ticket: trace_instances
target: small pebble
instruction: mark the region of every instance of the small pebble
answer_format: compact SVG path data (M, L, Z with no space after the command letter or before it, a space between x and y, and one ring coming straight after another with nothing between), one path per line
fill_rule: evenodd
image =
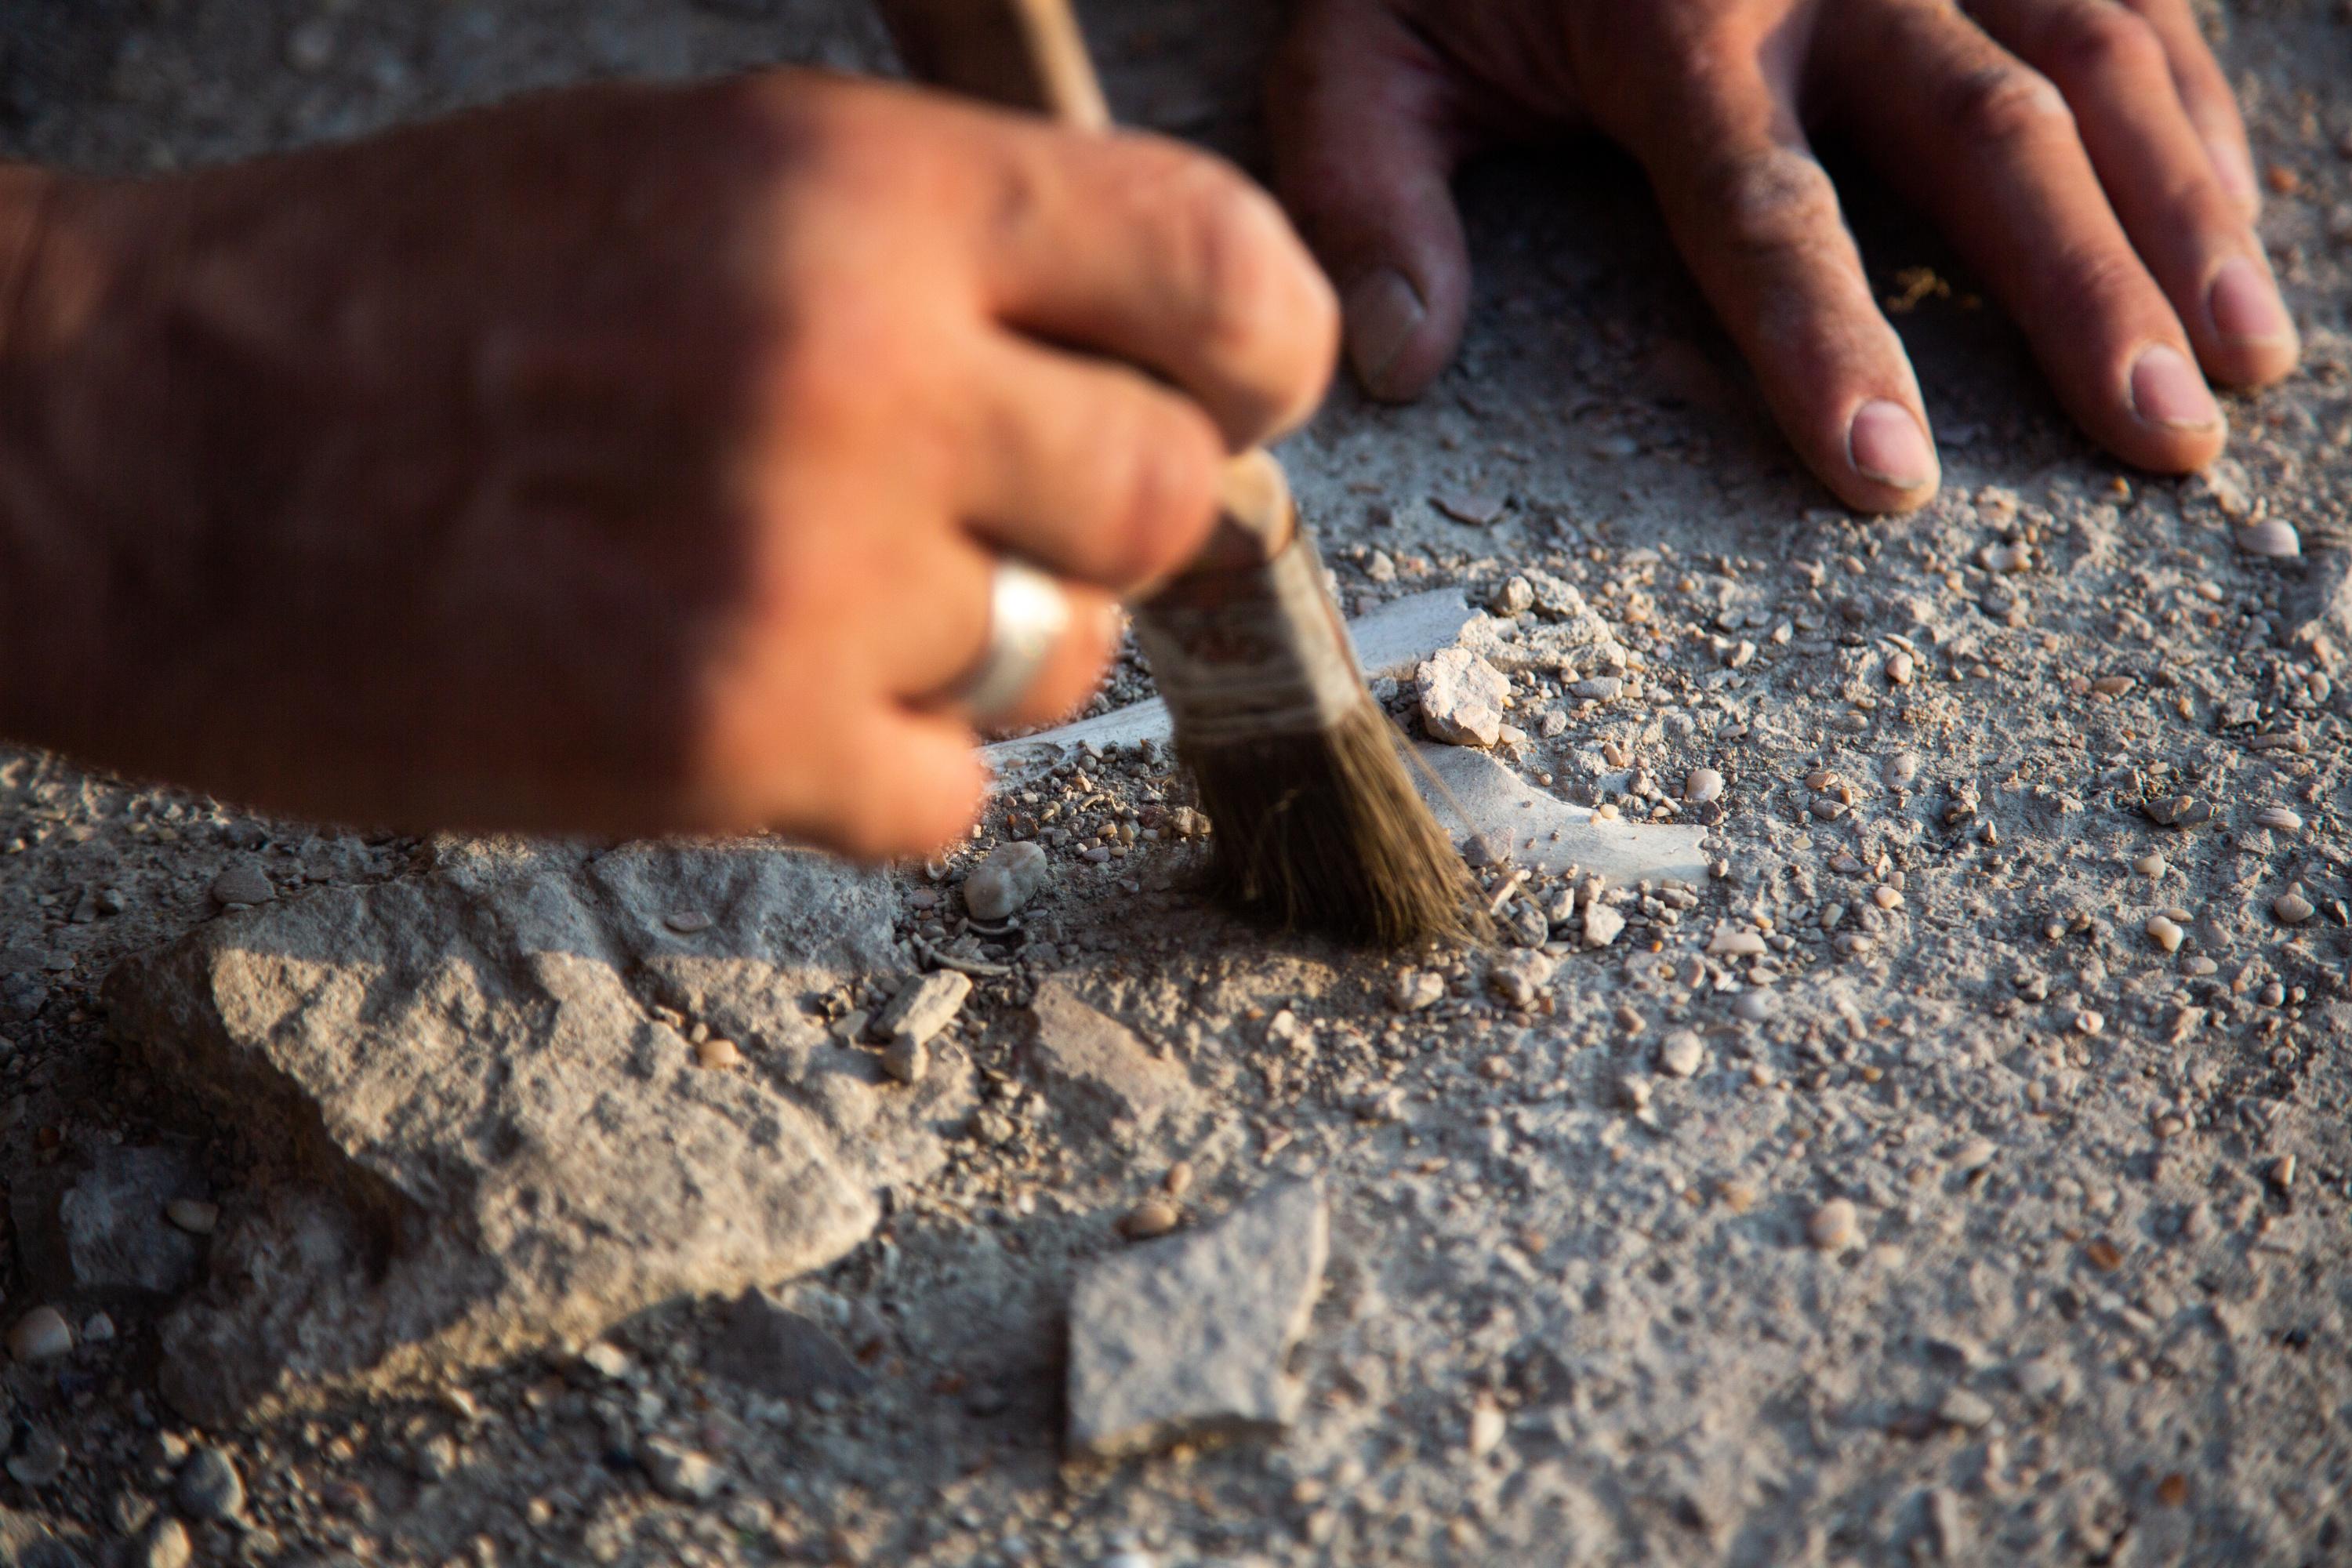
M2184 933L2181 926L2165 915L2160 914L2149 917L2145 925L2146 933L2160 950L2167 953L2176 952L2182 943Z
M1906 751L1895 753L1885 760L1882 767L1882 779L1887 785L1897 787L1907 785L1916 777L1921 762L1916 753Z
M1890 682L1896 686L1909 686L1914 679L1915 662L1909 654L1898 649L1889 654L1885 662L1885 671Z
M1392 1010L1399 1012L1416 1012L1434 1005L1444 994L1444 984L1437 973L1425 971L1409 971L1398 975L1390 988L1389 1003Z
M82 1342L93 1344L110 1342L116 1338L117 1332L115 1323L108 1313L100 1310L87 1319L81 1329Z
M1171 1198L1181 1198L1191 1187L1194 1179L1194 1168L1191 1162L1180 1159L1171 1166L1161 1182L1161 1189Z
M1700 767L1691 771L1685 780L1683 795L1685 802L1696 805L1709 804L1720 798L1724 792L1725 782L1721 773L1713 768Z
M275 898L275 887L267 875L252 863L240 861L222 870L211 884L210 894L215 902L225 905L251 905L268 901Z
M1999 1152L1998 1146L1985 1137L1976 1137L1965 1142L1949 1160L1953 1167L1965 1173L1979 1169L1990 1163Z
M927 1073L929 1064L929 1052L925 1042L910 1035L902 1034L894 1037L882 1052L881 1066L887 1076L899 1083L910 1085L919 1082Z
M641 1444L638 1454L640 1465L661 1495L679 1502L706 1501L717 1494L724 1483L724 1472L709 1456L668 1439L656 1437Z
M605 1341L599 1341L588 1346L581 1354L581 1362L606 1380L618 1380L625 1376L633 1365L632 1360L625 1351Z
M1807 1221L1807 1235L1811 1245L1818 1249L1830 1252L1839 1251L1853 1244L1858 1235L1858 1215L1853 1202L1841 1198L1828 1201L1816 1208Z
M1524 576L1514 575L1500 584L1489 600L1489 608L1498 616L1514 616L1528 611L1534 605L1534 593L1531 585Z
M1130 1240L1141 1240L1163 1236L1173 1230L1180 1222L1181 1212L1177 1204L1161 1196L1144 1199L1123 1215L1117 1224L1120 1234Z
M1759 956L1767 951L1766 941L1759 932L1726 923L1718 926L1706 950L1711 955Z
M1583 914L1581 938L1582 945L1589 949L1603 948L1612 943L1624 929L1625 922L1622 915L1606 904L1595 903L1587 908Z
M1759 1024L1770 1020L1779 1012L1779 1001L1773 993L1759 989L1744 992L1733 1001L1732 1009L1735 1016L1742 1021Z
M167 1517L155 1521L135 1544L131 1561L135 1568L188 1568L194 1558L193 1543L185 1526L177 1519Z
M1702 1040L1694 1030L1679 1030L1665 1037L1659 1047L1659 1067L1663 1072L1678 1079L1691 1079L1699 1069L1705 1058Z
M165 1206L165 1215L171 1224L188 1234L205 1236L213 1234L217 1226L220 1210L217 1205L203 1200L178 1198L169 1201Z
M246 1495L243 1480L232 1458L220 1448L207 1447L195 1449L181 1468L174 1488L174 1498L182 1512L199 1521L224 1521L237 1518L245 1508Z
M2260 826L2275 831L2289 832L2299 831L2305 826L2304 819L2292 809L2280 806L2269 806L2257 811L2253 819Z
M887 1040L904 1035L926 1043L953 1020L972 989L971 978L955 970L940 970L919 976L906 983L872 1025L874 1034Z
M2105 1021L2102 1014L2095 1010L2084 1009L2075 1014L2073 1024L2075 1030L2085 1037L2096 1036L2103 1032Z
M710 1037L695 1046L696 1061L701 1068L715 1070L731 1068L740 1064L742 1058L740 1049L732 1040L721 1037Z
M1904 896L1901 890L1891 885L1881 885L1873 891L1873 900L1883 910L1893 910L1904 904Z
M26 1363L57 1358L70 1353L74 1342L71 1328L61 1312L54 1307L46 1305L34 1308L18 1320L8 1332L8 1347L13 1359Z
M1636 1076L1628 1075L1620 1078L1616 1086L1619 1103L1626 1110L1636 1114L1646 1112L1651 1103L1653 1089L1647 1079Z
M1493 1452L1500 1444L1506 1433L1506 1421L1502 1410L1490 1400L1482 1399L1474 1405L1468 1425L1468 1447L1473 1458L1482 1458Z
M2134 859L2133 868L2139 875L2153 879L2162 878L2169 868L2168 860L2162 854L2149 853Z
M674 932L680 934L694 934L709 929L713 922L709 915L698 911L681 910L668 913L664 918L664 923Z
M1997 1414L1991 1404L1982 1396L1968 1389L1954 1387L1948 1392L1937 1408L1939 1418L1948 1425L1969 1430L1979 1430L1992 1424Z
M27 1428L16 1452L8 1457L5 1466L7 1473L24 1486L36 1489L47 1486L63 1475L70 1458L64 1443L48 1428L36 1426Z
M2310 919L2315 911L2315 906L2303 893L2299 888L2293 888L2272 902L2272 912L2280 923L2287 925L2297 925Z
M2268 518L2237 531L2237 542L2239 548L2250 554L2270 558L2293 558L2301 554L2299 535L2292 525L2278 518Z

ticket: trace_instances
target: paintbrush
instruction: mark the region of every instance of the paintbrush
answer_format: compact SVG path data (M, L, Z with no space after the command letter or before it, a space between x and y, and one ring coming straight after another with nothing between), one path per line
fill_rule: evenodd
M1221 525L1197 563L1133 607L1136 638L1172 716L1177 750L1213 826L1211 877L1220 895L1244 910L1284 926L1395 946L1425 939L1466 940L1485 931L1472 880L1458 852L1411 782L1404 740L1372 698L1280 466L1261 449L1231 460L1220 487ZM880 0L909 71L928 82L1087 129L1108 129L1110 116L1067 0Z

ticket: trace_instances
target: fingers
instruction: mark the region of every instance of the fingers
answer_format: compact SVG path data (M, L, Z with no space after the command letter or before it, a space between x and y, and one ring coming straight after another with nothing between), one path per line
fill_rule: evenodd
M977 816L986 793L987 770L973 751L971 729L953 716L878 707L866 712L837 750L844 765L828 774L818 799L766 815L764 819L799 826L823 847L859 860L877 861L926 856L964 834Z
M1420 394L1450 360L1463 331L1469 289L1469 261L1450 180L1462 149L1451 136L1444 64L1387 7L1361 0L1313 0L1302 7L1269 78L1267 103L1277 190L1339 287L1349 361L1364 389L1375 397L1400 401Z
M1930 212L2024 329L2059 398L2090 435L2128 462L2162 472L2192 470L2216 457L2226 437L2223 417L2197 369L2189 339L2110 207L2064 100L2054 87L1949 6L1904 4L1855 12L1846 27L1823 30L1843 117L1891 180Z
M966 446L970 459L955 505L991 544L1058 574L1129 595L1172 573L1197 553L1215 521L1214 491L1223 456L1220 434L1198 405L1125 367L1102 364L1001 336L981 345L971 377L982 428Z
M2230 384L2263 384L2288 374L2297 356L2296 334L2243 210L2219 175L2215 157L2183 106L2170 50L2153 24L2116 0L1980 0L1976 13L1992 37L2052 79L2074 110L2080 138L2126 237L2173 306L2209 375Z
M1777 420L1812 470L1848 504L1868 510L1898 510L1918 505L1933 495L1940 472L1915 377L1902 344L1877 308L1829 179L1804 145L1790 113L1753 58L1723 53L1708 67L1678 73L1678 84L1644 116L1634 150L1648 169L1681 253L1757 374Z
M2126 0L2153 27L2164 45L2175 86L2188 117L2205 145L2218 180L2243 216L2250 221L2260 212L2260 194L2245 127L2234 96L2186 0Z
M1274 201L1226 164L1174 143L1138 135L1100 136L1025 125L1005 138L979 250L986 304L1009 324L1062 344L1145 366L1166 377L1206 409L1234 448L1262 442L1304 421L1322 396L1336 352L1338 311L1328 285Z

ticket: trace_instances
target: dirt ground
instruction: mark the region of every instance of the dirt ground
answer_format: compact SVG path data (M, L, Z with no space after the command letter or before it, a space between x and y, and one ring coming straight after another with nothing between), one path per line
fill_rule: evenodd
M1351 610L1455 584L1479 605L1528 570L1575 584L1635 659L1613 698L1517 675L1510 765L1567 799L1705 826L1721 872L1699 887L1618 889L1624 935L1566 955L1533 1006L1494 994L1485 955L1374 957L1255 936L1198 907L1161 825L1177 795L1158 760L1079 757L1009 792L967 854L898 877L904 936L958 942L951 885L1003 838L1047 841L1054 872L1021 949L980 983L947 1047L980 1068L989 1100L939 1175L894 1194L875 1236L788 1299L884 1346L856 1399L749 1402L701 1371L716 1315L683 1301L615 1330L628 1369L607 1376L555 1350L425 1388L326 1398L307 1412L194 1434L156 1396L160 1304L109 1304L114 1338L5 1373L16 1456L61 1439L61 1473L12 1462L0 1501L104 1559L126 1535L148 1542L183 1439L231 1453L251 1498L242 1521L193 1527L198 1561L305 1563L2325 1563L2352 1558L2352 15L2336 4L2242 0L2218 16L2271 189L2262 227L2307 347L2295 377L2229 405L2234 439L2213 475L2180 483L2119 470L2068 427L2011 330L1930 235L1858 174L1845 187L1874 275L1918 363L1947 466L1942 499L1896 521L1849 516L1794 468L1623 163L1598 148L1496 163L1465 182L1479 289L1462 360L1418 405L1377 409L1345 391L1284 452ZM99 170L162 170L364 131L530 87L616 73L675 77L779 59L859 68L887 56L854 6L710 0L152 0L1 10L8 152ZM252 816L31 753L0 752L0 1169L15 1190L71 1150L192 1137L220 1190L246 1179L240 1129L197 1123L108 1026L96 991L113 966L215 919L223 868L260 868L279 898L415 875L426 846ZM1098 1467L1062 1461L1063 1318L1074 1271L1122 1246L1112 1226L1181 1157L1198 1172L1185 1206L1207 1221L1278 1176L1320 1175L1331 1194L1331 1263L1297 1363L1307 1403L1290 1436ZM1167 0L1089 8L1120 114L1252 156L1266 18ZM1204 1108L1126 1145L1066 1137L1017 1066L1018 1017L1039 983L1058 975L1185 1065ZM671 1499L629 1457L655 1431L712 1455L727 1479L712 1497ZM2293 560L2239 549L2247 525L2277 519L2301 535ZM1434 969L1444 994L1423 1011L1391 1005L1400 974ZM13 1258L7 1317L45 1300ZM1696 768L1723 775L1719 802L1683 800Z

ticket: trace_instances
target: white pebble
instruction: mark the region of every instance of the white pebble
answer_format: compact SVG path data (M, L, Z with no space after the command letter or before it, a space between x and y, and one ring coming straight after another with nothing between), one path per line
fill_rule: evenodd
M1002 845L968 876L961 889L965 907L973 919L990 922L1003 921L1022 908L1045 885L1049 868L1045 852L1035 844L1024 841Z
M1885 662L1885 671L1890 682L1897 686L1908 686L1914 679L1915 666L1912 657L1907 653L1898 649L1889 654Z
M1898 752L1887 758L1882 766L1882 778L1889 786L1899 787L1908 784L1917 774L1920 765L1920 760L1916 753L1906 751Z
M2290 558L2301 555L2299 535L2293 526L2279 519L2270 517L2237 531L2237 543L2246 553L2271 558Z
M1695 1031L1680 1030L1667 1036L1660 1045L1659 1064L1661 1070L1675 1078L1688 1079L1696 1075L1703 1063L1704 1052L1702 1042Z
M1444 984L1439 975L1426 971L1408 971L1397 976L1390 990L1389 1001L1391 1008L1399 1012L1419 1011L1435 1004L1444 994Z
M2273 902L2272 909L2273 915L2282 924L2295 925L2307 921L2315 911L2315 906L2297 887L2290 889Z
M724 1070L740 1065L741 1058L740 1051L733 1041L723 1037L713 1037L700 1042L695 1047L697 1064L703 1068L712 1070Z
M2159 879L2169 869L2168 863L2161 854L2153 852L2137 858L2133 863L2133 868L2139 875L2152 879Z
M1482 1399L1474 1406L1468 1426L1468 1446L1473 1458L1482 1458L1495 1450L1501 1443L1506 1430L1504 1415L1496 1405Z
M1718 926L1706 951L1713 955L1748 956L1760 955L1768 950L1765 940L1759 932L1726 923Z
M2170 953L2178 951L2183 941L2183 930L2178 923L2161 913L2149 917L2145 925L2146 933L2164 952Z
M1839 1251L1853 1244L1858 1233L1858 1213L1853 1202L1840 1198L1828 1201L1816 1208L1807 1221L1807 1236L1812 1246L1822 1251Z
M2263 808L2255 813L2254 820L2256 824L2267 829L2286 832L2299 831L2305 825L2302 817L2290 808L2276 806Z
M1883 910L1892 910L1901 906L1905 902L1902 891L1891 885L1881 885L1873 891L1873 901Z
M1623 931L1625 923L1623 917L1606 904L1595 903L1585 909L1582 924L1582 944L1590 950L1609 946Z
M1700 767L1691 771L1685 783L1684 798L1687 803L1700 805L1711 803L1720 798L1724 791L1725 782L1720 773L1713 768Z
M887 1075L898 1082L910 1085L919 1082L927 1074L929 1064L929 1049L923 1041L910 1035L901 1034L894 1038L883 1052L881 1064Z
M2074 1027L2085 1037L2096 1036L2103 1032L2105 1021L2102 1014L2095 1010L2084 1009L2076 1013L2074 1021Z

